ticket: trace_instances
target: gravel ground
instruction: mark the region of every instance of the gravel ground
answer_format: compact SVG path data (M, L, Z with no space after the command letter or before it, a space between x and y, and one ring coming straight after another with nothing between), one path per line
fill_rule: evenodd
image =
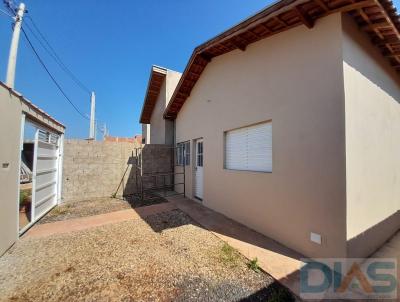
M135 196L131 196L125 200L114 198L100 198L88 200L70 202L56 207L38 222L40 224L47 223L75 218L90 216L122 210L166 202L166 200L162 198L154 196L147 198L143 201Z
M268 275L262 272L255 272L248 267L246 259L211 233L200 227L184 213L178 210L150 216L144 220L138 219L67 234L38 239L22 239L7 253L0 260L0 301L166 301L292 301L292 296Z

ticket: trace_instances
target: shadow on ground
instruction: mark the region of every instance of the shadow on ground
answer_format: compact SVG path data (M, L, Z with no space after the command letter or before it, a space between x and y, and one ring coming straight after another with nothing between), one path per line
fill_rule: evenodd
M142 218L155 233L162 234L166 231L176 229L187 226L200 228L209 231L203 227L184 212L178 209L175 209L170 211L160 213ZM259 269L258 274L265 275L271 281L264 284L265 286L255 291L247 296L235 301L245 302L266 301L287 302L299 300L290 291L277 281L272 278L268 273ZM201 299L205 301L214 301L209 297L220 297L221 301L230 301L224 299L226 294L239 290L240 286L234 283L226 282L226 283L213 286L208 285L209 287L201 293ZM181 286L185 288L184 294L179 297L178 301L185 301L188 299L193 298L193 294L190 288L192 286L198 290L199 285L205 281L203 280L197 280L197 282L192 280L186 280ZM240 259L244 259L241 261L248 261L237 251L230 247L234 253L240 255ZM223 261L225 264L229 266L231 260L229 258L227 262ZM189 294L190 296L185 297L185 294ZM192 285L191 282L197 283Z

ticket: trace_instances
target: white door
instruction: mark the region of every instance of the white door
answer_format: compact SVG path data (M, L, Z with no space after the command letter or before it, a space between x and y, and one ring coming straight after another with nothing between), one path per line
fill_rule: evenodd
M201 200L203 199L203 141L204 140L200 139L196 141L196 150L195 155L196 153L195 162L195 193L195 197Z
M32 222L36 221L53 207L57 204L58 182L59 170L59 136L55 134L39 129L36 131L35 144L35 148L33 168L33 178L32 201Z

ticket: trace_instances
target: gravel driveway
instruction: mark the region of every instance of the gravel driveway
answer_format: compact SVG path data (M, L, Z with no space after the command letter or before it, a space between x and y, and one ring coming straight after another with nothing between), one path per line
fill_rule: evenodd
M76 232L37 239L22 239L7 253L0 260L0 301L192 301L292 301L292 296L268 275L262 272L256 272L248 267L247 260L211 233L197 225L192 219L178 209L168 212L149 216L145 220L137 219Z

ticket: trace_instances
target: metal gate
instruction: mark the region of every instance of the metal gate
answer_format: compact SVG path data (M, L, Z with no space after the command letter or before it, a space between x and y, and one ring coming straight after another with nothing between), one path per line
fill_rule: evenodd
M53 207L57 204L59 192L59 172L60 166L59 162L60 158L60 154L59 150L60 146L60 139L59 135L50 132L42 129L37 129L35 136L34 147L33 175L32 196L32 224L39 219Z

